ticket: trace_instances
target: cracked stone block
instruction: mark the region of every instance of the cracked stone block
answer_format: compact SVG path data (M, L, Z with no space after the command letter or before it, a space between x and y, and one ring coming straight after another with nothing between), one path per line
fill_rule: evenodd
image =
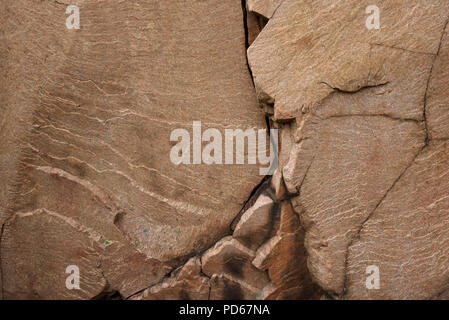
M280 300L303 299L316 299L318 290L313 283L307 268L307 260L306 252L304 248L304 232L295 232L297 233L283 235L280 240L272 250L266 263L269 276L274 285L278 288L278 292L276 299Z
M226 237L221 240L213 247L206 251L201 258L202 264L202 271L211 278L214 275L223 275L229 278L243 282L252 288L256 288L261 291L269 281L267 275L254 267L251 263L254 257L255 252L241 244L239 241L231 237Z
M251 300L260 299L262 291L259 289L254 287L243 281L236 279L230 275L224 274L219 275L215 274L211 278L211 283L210 300Z
M142 293L131 299L142 300L174 300L178 299L187 300L207 300L209 297L209 279L201 274L201 261L197 256L189 260L185 265L175 270L171 276L160 283L153 286L147 289Z
M67 4L53 1L4 0L1 6L3 21L1 31L6 50L0 52L1 62L6 69L1 78L0 153L0 225L18 213L42 210L55 212L97 232L114 243L107 250L120 250L120 254L107 256L108 264L117 264L117 270L105 264L104 273L111 290L117 290L125 297L160 281L169 270L184 263L186 258L204 250L225 235L233 219L260 179L258 165L175 165L170 159L170 152L174 144L170 142L171 131L184 128L192 134L192 121L201 121L203 131L210 128L266 129L265 118L258 105L247 64L242 5L240 0L185 1L174 3L163 1L136 1L115 2L88 0L80 2L81 26L80 30L68 30L65 25ZM31 243L19 248L10 241L1 241L3 279L13 278L11 263L23 258L35 246ZM46 269L63 273L53 277L64 277L65 266L71 264L71 256L51 257L63 250L55 237L50 251L42 252L38 258L47 261ZM34 288L41 298L50 298L66 289L63 282L49 281L49 289L38 282ZM6 282L4 298L22 298L31 284ZM68 233L66 247L77 247L79 235ZM83 292L82 298L91 298L98 294L100 287ZM15 230L6 227L2 238L16 239ZM96 272L94 266L86 265L85 275ZM51 231L62 240L64 236L55 226ZM36 272L26 268L24 278L28 278ZM46 270L39 281L47 278ZM37 226L35 232L45 232Z
M429 89L427 93L427 98L426 109L430 137L436 139L449 139L449 88L447 79L449 78L449 24L448 24L442 38L439 54L435 59L435 61L429 83Z
M449 2L440 0L430 1L378 1L381 14L381 28L377 31L367 30L365 9L372 4L368 1L347 1L333 5L323 2L284 0L247 52L259 100L274 103L274 120L295 124L294 143L288 148L289 160L281 165L283 178L290 194L298 194L293 201L304 228L307 265L313 279L329 297L343 297L349 289L348 298L356 299L370 296L366 290L362 291L367 275L360 265L368 259L359 251L353 258L353 264L359 267L350 275L354 278L353 289L348 288L348 248L357 238L364 225L414 165L432 144L431 140L445 137L445 106L447 102L447 84L443 81L446 69ZM419 282L408 286L410 292L398 285L399 293L393 294L394 280L398 275L391 275L390 284L386 291L375 291L371 296L397 298L412 296L434 298L448 286L444 274L435 281L427 283L424 292L420 291ZM447 268L443 242L437 234L443 233L448 224L442 216L435 228L438 232L428 240L440 244L426 248L430 257L442 257L435 261L430 273ZM279 245L282 238L278 235L260 247L253 263L265 267L272 249ZM379 257L379 264L388 262L392 253L381 259L383 253L388 252L388 245L379 248L372 239L370 255ZM421 264L417 255L412 256L408 248L402 247L401 256L410 263ZM377 229L379 239L382 231L394 233L395 226L393 222L389 230ZM420 177L408 180L409 188L418 184ZM415 274L407 274L403 277L413 284ZM397 211L388 213L390 218L401 219ZM405 198L393 203L406 208ZM444 193L444 185L436 183L438 190ZM437 163L428 162L429 170ZM401 241L399 236L395 241L400 246Z
M261 270L267 270L272 283L264 289L264 297L267 299L312 299L318 297L318 291L313 283L307 268L307 255L304 246L304 231L301 227L298 218L289 202L283 202L281 207L280 226L276 235L262 245L257 251L252 264Z
M421 102L427 86L427 79L433 57L437 53L443 28L446 22L449 3L444 0L417 0L404 2L398 1L377 1L382 14L382 31L374 32L367 30L365 9L373 3L369 0L351 0L332 5L326 2L286 0L281 3L275 14L248 51L249 61L259 95L266 95L274 99L275 119L281 120L293 119L310 109L314 109L335 91L356 92L362 88L389 84L394 90L389 94L392 101L384 99L385 106L376 106L377 110L396 116L400 113L403 117L417 118L422 116L422 110L415 103L409 103L417 100Z
M324 290L339 293L343 290L346 248L359 229L361 224L368 217L395 182L413 161L424 145L425 135L421 124L414 121L403 121L381 116L370 117L351 116L347 117L337 117L322 121L310 121L310 125L303 128L303 140L297 148L295 158L291 159L293 171L291 175L294 179L287 179L287 173L285 179L301 189L300 194L294 201L306 232L305 244L308 254L308 266L314 277Z
M268 196L262 194L256 201L252 207L250 208L243 214L234 231L233 236L235 238L247 246L252 249L259 247L268 236L273 224L272 217L272 209L275 205L272 199Z

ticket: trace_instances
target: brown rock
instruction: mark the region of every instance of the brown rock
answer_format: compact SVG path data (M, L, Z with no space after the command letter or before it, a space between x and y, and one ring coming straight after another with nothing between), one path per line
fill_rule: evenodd
M274 190L275 194L275 196L278 201L283 199L286 194L286 188L283 180L281 167L280 169L279 167L274 173L271 180L271 186Z
M244 244L252 249L259 247L267 238L273 223L272 218L272 209L275 204L269 196L265 195L261 195L256 201L254 205L245 212L242 216L234 231L233 236Z
M349 248L347 278L345 298L368 299L430 299L447 289L449 281L449 205L448 193L449 181L446 176L449 171L449 142L431 142L406 171L363 225L358 236ZM379 268L380 289L368 290L365 284L367 276L366 267L374 265Z
M14 217L5 227L5 235L2 240L3 293L5 298L24 299L89 299L102 293L107 286L107 281L101 273L101 261L98 248L101 237L94 231L83 227L72 220L56 213L39 209L34 211L17 213ZM79 268L80 275L79 290L74 289L70 290L66 287L66 278L70 276L66 272L66 268L73 265ZM59 242L59 246L54 246L55 242ZM16 253L22 252L23 256Z
M449 78L449 26L448 24L441 40L440 49L438 55L435 59L429 83L429 87L426 98L426 110L429 133L430 137L436 139L445 139L449 138L449 87L446 80Z
M279 233L283 234L284 233L294 233L300 230L301 228L298 216L294 211L290 202L288 201L284 201L281 205L280 222Z
M68 30L65 25L65 3L45 1L35 2L10 0L2 2L7 22L3 23L1 32L7 45L0 53L6 68L1 83L6 93L1 96L2 112L0 117L2 145L0 149L0 225L20 212L52 211L97 233L116 244L108 249L115 251L105 257L104 274L111 290L122 290L121 295L126 296L160 281L170 268L178 265L188 256L205 249L225 234L229 225L261 178L257 166L175 165L170 161L170 134L174 129L183 128L192 133L192 121L201 121L204 129L242 128L266 128L263 116L258 107L246 62L243 15L240 1L186 1L182 6L164 1L144 2L134 0L118 3L88 0L80 2L81 30ZM20 226L5 226L1 246L3 280L19 277L12 261L29 260L30 265L46 269L32 289L43 298L73 296L91 299L103 289L105 279L92 277L99 271L94 263L84 263L85 275L91 274L92 286L79 293L65 293L64 282L49 280L65 277L64 267L72 263L71 251L61 256L64 247L83 248L84 235L77 232L59 233L60 222L51 224L52 236L44 241L51 250L39 252L39 235L44 231L30 219L21 219ZM6 298L20 298L31 292L31 284L9 280L3 285ZM18 246L22 230L32 230L34 238ZM27 267L22 277L27 280L35 273ZM40 253L25 257L30 251ZM63 273L50 276L50 271Z
M251 263L254 257L255 252L246 247L236 240L231 237L226 237L221 240L212 248L205 252L201 259L203 272L210 277L214 275L225 275L228 279L238 280L239 283L245 283L251 288L262 290L264 286L268 284L269 280L266 274L256 269Z
M276 298L279 294L279 290L273 283L269 283L262 291L262 294L261 299L264 300L275 300Z
M418 0L405 2L377 1L382 14L381 31L367 29L365 25L367 17L365 10L372 3L368 0L356 0L346 1L333 5L323 2L286 0L281 3L275 14L248 51L249 61L258 91L273 98L275 102L275 119L292 119L298 116L304 111L318 107L323 100L337 90L345 92L356 92L362 88L390 84L395 88L384 101L385 106L375 105L375 112L415 119L422 118L422 98L425 92L433 55L437 53L441 36L447 17L448 3L443 0L432 0L432 6L428 1Z
M350 116L332 118L321 121L310 121L303 129L303 140L296 148L297 153L284 170L284 176L288 186L300 186L301 194L295 201L306 232L305 245L309 254L308 265L310 270L316 280L325 291L340 293L343 289L346 249L363 222L375 208L384 195L410 164L424 145L425 135L422 125L414 121L403 121L381 116L367 117ZM292 175L287 171L293 167Z
M447 176L449 169L449 40L449 2L445 0L378 1L350 0L331 3L324 1L269 0L153 1L114 2L87 0L69 2L80 6L81 30L68 30L65 25L67 1L4 0L0 6L0 69L0 248L0 299L346 299L448 299L449 269L449 188ZM264 112L271 127L279 129L279 169L254 190L261 179L256 165L173 165L169 155L175 143L169 139L174 129L185 129L192 135L192 121L202 122L202 129L265 129ZM380 30L367 30L367 7L374 4L380 8ZM66 288L69 265L80 269L80 290ZM379 269L379 288L370 287L372 267Z
M283 0L247 0L247 6L249 11L259 14L263 16L268 19L270 19Z
M255 40L265 25L266 23L263 18L251 12L246 12L247 35L247 44L248 46L252 44Z
M294 213L289 202L283 202L281 212L281 222L277 235L272 238L261 246L257 251L253 264L258 268L262 270L267 270L272 284L265 288L263 296L267 299L308 299L317 297L317 289L313 283L307 268L307 263L306 252L304 246L304 232L300 227L298 218Z
M226 274L222 274L218 275L214 274L210 280L211 284L210 300L253 300L261 298L261 291L245 282L244 282Z
M149 288L142 293L132 299L141 300L174 300L178 299L187 300L205 300L209 298L209 279L206 277L201 275L201 261L197 256L189 260L185 265L179 268L166 280Z

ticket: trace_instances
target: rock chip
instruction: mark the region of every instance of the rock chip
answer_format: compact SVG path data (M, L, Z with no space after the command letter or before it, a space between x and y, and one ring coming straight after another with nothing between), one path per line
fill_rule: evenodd
M207 300L209 297L209 279L201 274L201 260L197 257L192 258L183 266L174 271L170 277L162 282L147 289L142 293L132 299L145 300L174 300L178 299L187 300Z
M204 253L201 259L203 272L210 277L214 275L225 275L227 278L237 280L246 283L249 287L261 290L269 281L267 275L254 267L251 262L254 258L255 252L244 246L237 240L231 237L226 237L221 240L213 247Z
M275 204L269 196L262 194L256 201L254 205L243 214L233 233L233 237L237 239L252 249L259 247L266 239L273 224L272 217L272 209Z

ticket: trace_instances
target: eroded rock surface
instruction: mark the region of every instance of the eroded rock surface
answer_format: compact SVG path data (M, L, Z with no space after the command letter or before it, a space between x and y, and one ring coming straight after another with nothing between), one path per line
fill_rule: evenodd
M51 298L92 298L101 292L107 280L108 290L117 290L125 297L160 282L170 270L222 238L253 189L261 180L257 165L175 165L170 159L170 133L181 127L192 133L192 121L201 121L203 131L210 128L266 129L263 113L258 107L245 56L245 33L241 1L185 1L173 3L165 1L73 1L80 8L81 26L80 30L68 30L65 25L67 4L56 1L2 1L2 41L6 46L1 55L6 71L2 78L2 89L1 146L1 259L4 297L8 299L28 297ZM65 293L65 267L79 264L82 290ZM98 232L98 242L85 235L84 229ZM108 248L95 248L103 242Z
M151 287L131 298L131 299L142 300L174 300L178 299L189 300L191 299L196 300L205 300L209 298L210 290L209 278L202 274L201 263L200 259L197 256L189 260L185 265L175 270L171 276L160 283Z
M81 30L66 30L65 1L4 0L1 4L1 58L0 138L0 297L11 299L102 299L115 295L131 299L448 299L449 285L449 141L449 4L448 0L375 1L380 13L380 28L371 30L365 25L371 0L324 1L298 0L126 1L72 1L81 8ZM192 121L201 121L202 129L265 128L267 124L279 130L278 170L262 182L256 165L174 165L170 160L170 132L179 128L192 132ZM65 285L68 265L81 268L81 290L68 290ZM378 287L368 286L372 267L378 271Z
M449 204L448 189L449 180L445 178L449 172L449 142L431 142L426 148L416 159L364 224L357 238L349 247L346 298L405 299L429 299L437 296L448 289L449 279ZM366 290L363 279L365 268L370 265L377 265L382 272L380 290Z
M321 2L284 0L248 51L248 55L260 103L274 106L274 119L285 123L280 130L289 130L292 143L280 153L286 160L280 161L285 186L290 194L294 194L293 204L304 228L308 269L313 279L329 297L355 299L361 298L428 299L442 296L449 284L447 273L449 269L446 234L448 225L444 201L447 195L445 173L449 168L443 159L447 148L442 140L447 139L446 111L449 100L447 78L449 63L447 55L447 27L449 19L449 3L445 1L376 1L380 10L381 25L379 30L368 30L365 25L367 7L373 4L369 1ZM368 276L365 269L371 265L379 267L380 287L370 291L365 282ZM271 246L279 242L277 237Z

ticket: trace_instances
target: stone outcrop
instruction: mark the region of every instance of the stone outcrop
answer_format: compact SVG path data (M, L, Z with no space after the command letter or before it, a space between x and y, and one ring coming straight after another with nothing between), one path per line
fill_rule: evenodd
M73 1L80 8L81 26L80 30L68 30L65 25L67 4L56 1L8 1L2 1L2 42L7 45L1 56L6 69L2 74L1 157L1 258L4 298L92 298L99 294L107 281L108 290L119 291L125 297L161 281L169 271L222 238L253 189L262 179L255 165L174 165L170 159L170 135L174 129L185 129L192 133L192 121L201 121L202 129L248 128L259 129L266 128L263 113L258 108L246 61L243 13L240 1L184 1L182 6L164 1L143 2ZM79 265L82 291L65 289L65 268L69 265ZM95 231L95 238L85 229ZM111 245L101 248L103 241Z
M357 299L449 299L449 17L448 0L375 1L251 0L128 1L122 2L88 0L58 1L2 0L1 7L0 85L0 298L9 299ZM194 137L193 121L201 121L201 129L278 129L277 169L272 176L260 177L258 167L250 164L226 165L196 163L193 154L187 164L175 164L170 160L173 130L184 129ZM65 9L70 3L80 7L81 29L67 30ZM71 291L65 286L70 266L80 268L80 289ZM380 12L380 28L370 29L365 25L374 5ZM199 147L189 141L189 151Z
M365 9L373 3L366 1L345 1L336 3L284 0L249 49L248 55L260 103L273 105L274 120L289 123L293 142L289 148L289 159L280 163L287 190L296 195L292 201L304 228L308 269L313 279L329 297L348 299L370 298L405 299L428 299L439 296L449 285L449 256L446 249L448 218L445 202L447 191L445 176L449 169L446 160L446 114L449 98L446 78L449 62L447 54L447 28L449 16L448 1L376 1L381 13L381 26L379 30L367 30ZM379 269L380 287L370 291L365 283L368 266L375 266Z

